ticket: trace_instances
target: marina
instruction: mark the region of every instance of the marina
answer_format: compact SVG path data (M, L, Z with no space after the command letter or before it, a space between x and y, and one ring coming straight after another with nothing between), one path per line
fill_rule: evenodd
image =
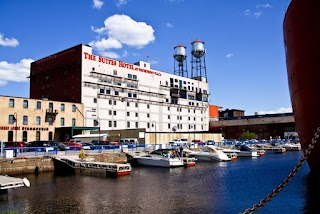
M130 175L113 178L108 178L96 176L87 176L75 174L69 175L58 175L52 172L41 173L37 175L32 174L27 176L32 184L30 188L10 189L7 195L0 195L0 208L1 212L15 211L19 213L92 213L107 213L122 213L129 210L133 213L240 213L272 191L289 173L296 164L302 155L302 151L288 152L281 155L271 153L259 158L239 158L235 161L223 162L198 162L195 167L164 168L160 167L133 167ZM319 204L317 200L320 192L318 187L309 188L316 179L309 176L309 167L305 164L284 190L269 203L260 209L258 213L312 213L309 211L319 209Z

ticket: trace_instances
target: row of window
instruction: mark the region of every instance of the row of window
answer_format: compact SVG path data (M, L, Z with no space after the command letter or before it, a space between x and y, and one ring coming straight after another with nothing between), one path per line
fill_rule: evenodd
M7 139L8 142L17 141L17 139L14 139L14 131L8 131ZM22 141L24 142L28 142L28 131L23 131L22 134ZM40 131L36 131L36 139L34 140L39 141L41 138L41 133ZM53 132L50 131L48 134L48 140L53 140Z
M13 108L14 106L15 108L15 99L11 99L13 98L9 99L9 107ZM28 108L28 100L23 100L23 108ZM36 104L36 109L41 109L41 101L37 101ZM53 103L51 102L49 102L48 107L49 105L49 110L53 111ZM60 110L63 111L65 111L65 104L62 103L60 106ZM72 108L72 112L76 112L77 107L73 103Z
M9 124L15 124L13 123L17 122L17 117L16 119L15 115L9 115ZM23 125L28 125L28 116L25 115L21 118L23 118ZM40 116L36 116L36 125L41 125L41 118ZM52 126L54 121L52 117L48 117L48 124ZM64 126L65 122L65 118L61 118L60 121L60 125L63 126ZM72 118L72 126L76 126L76 119L74 118Z

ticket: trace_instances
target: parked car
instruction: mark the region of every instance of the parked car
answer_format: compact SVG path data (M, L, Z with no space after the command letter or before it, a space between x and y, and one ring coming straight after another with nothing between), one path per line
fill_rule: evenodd
M22 142L4 142L4 148L9 148L18 149L23 152L27 151L26 150L26 145Z
M28 142L27 147L27 151L30 152L35 152L33 151L41 152L45 152L46 150L45 146L46 147L49 147L50 146L50 142L49 141L41 140L37 140L39 141L34 141Z
M213 140L208 140L204 143L207 145L215 145L215 141Z
M66 145L65 149L68 150L81 150L82 148L82 141L81 143L73 141L68 141L70 142L64 142L62 143Z
M51 146L55 146L58 147L58 150L63 151L67 150L66 149L66 145L61 142L53 141L49 141L49 145Z

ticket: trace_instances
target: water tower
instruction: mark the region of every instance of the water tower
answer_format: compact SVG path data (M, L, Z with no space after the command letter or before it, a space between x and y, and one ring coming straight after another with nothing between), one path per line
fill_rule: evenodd
M191 43L192 47L191 53L192 55L191 63L192 67L191 72L191 78L207 82L206 66L205 61L205 55L204 42L198 39L197 39Z
M181 44L179 44L174 48L174 52L173 56L175 60L174 63L174 74L177 75L184 77L184 76L188 77L187 69L186 58L186 47Z

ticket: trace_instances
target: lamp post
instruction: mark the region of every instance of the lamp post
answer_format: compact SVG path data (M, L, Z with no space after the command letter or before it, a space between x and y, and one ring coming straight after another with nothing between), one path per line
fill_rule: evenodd
M157 144L157 139L156 130L156 122L154 119L152 122L152 126L154 126L155 128L155 144Z
M86 120L87 116L86 118L87 112L96 112L96 109L88 109L85 111L84 120L86 122L87 118ZM85 122L85 126L87 126L87 122L86 124Z
M99 145L101 141L101 133L100 135L101 130L100 117L97 117L99 127L98 131L99 137Z
M195 141L195 136L196 124L193 125L194 131L194 143Z
M14 112L14 116L15 126L15 142L17 142L17 114L18 113Z

